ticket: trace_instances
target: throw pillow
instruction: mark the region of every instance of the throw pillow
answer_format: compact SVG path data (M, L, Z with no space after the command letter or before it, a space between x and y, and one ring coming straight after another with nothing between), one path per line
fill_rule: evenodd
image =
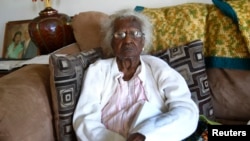
M71 141L76 140L74 132L72 125L72 118L74 111L76 105L80 94L82 83L84 72L90 63L91 63L102 57L102 48L96 48L90 50L81 52L75 55L68 55L64 56L56 54L52 54L50 57L50 64L49 62L50 72L51 76L50 77L51 90L53 110L54 124L56 132L56 136L57 140L64 141Z
M200 40L195 40L193 41L188 43L188 44L176 47L172 47L168 49L160 51L154 54L152 54L162 59L167 62L170 66L179 72L185 79L191 92L192 96L192 98L195 102L199 108L200 112L201 115L205 115L207 117L214 120L212 103L211 99L210 90L208 83L208 79L205 66L204 56L202 52L203 46L203 42Z
M173 46L179 46L187 43L192 40L201 39L203 42L205 38L206 20L208 12L208 4L202 3L188 3L184 4L181 4L173 6L169 6L157 8L151 8L140 6L136 6L134 10L144 14L148 16L153 26L153 48L146 50L151 53L159 50L166 49Z

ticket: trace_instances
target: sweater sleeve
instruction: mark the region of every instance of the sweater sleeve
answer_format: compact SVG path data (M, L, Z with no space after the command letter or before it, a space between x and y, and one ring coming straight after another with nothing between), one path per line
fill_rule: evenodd
M162 93L162 98L164 102L164 106L168 109L162 113L152 117L145 120L141 123L136 126L131 132L138 132L144 134L146 137L146 141L163 140L179 141L184 139L193 133L197 127L199 117L199 113L198 108L194 101L191 98L191 93L188 87L184 78L176 71L170 67L163 61L153 57L149 57L149 61L153 73L155 80L158 85L158 87ZM150 62L155 62L151 64Z
M107 129L106 128L101 122L101 93L103 89L105 80L105 73L100 65L99 66L94 64L91 64L85 74L83 84L82 91L78 101L78 103L75 110L73 118L73 125L78 141L125 141L124 137L114 132Z

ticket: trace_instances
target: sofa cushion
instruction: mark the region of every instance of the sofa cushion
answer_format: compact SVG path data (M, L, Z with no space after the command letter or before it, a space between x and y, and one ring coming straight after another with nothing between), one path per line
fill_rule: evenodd
M59 49L51 53L52 54L76 54L80 52L81 51L77 43L73 43L71 44L70 44Z
M208 70L207 68L208 79L210 83L211 92L213 93L212 98L213 103L214 107L214 114L217 120L220 122L224 124L246 124L249 119L250 115L250 108L249 104L250 98L250 89L249 85L250 79L250 71L248 70L237 70L229 69L213 68L209 68Z
M34 64L36 65L28 65L16 70L5 76L0 78L0 141L30 141L35 139L37 141L54 141L55 139L53 130L52 117L52 113L50 105L50 94L49 73L49 69L48 65Z
M139 6L135 7L135 10L141 12L147 16L148 16L150 20L153 25L153 47L145 51L151 52L158 51L156 50L166 49L170 47L183 45L193 40L200 39L204 41L205 37L206 23L206 15L208 14L207 5L209 4L199 3L188 3L172 6L156 8L151 8Z
M204 56L202 52L203 46L203 42L200 40L197 40L190 42L187 44L181 46L173 47L158 52L154 54L155 56L159 57L165 61L172 67L180 73L185 79L192 94L192 98L196 103L199 108L200 112L200 114L205 115L207 118L214 119L212 102L211 101L210 89L208 83L208 78L206 72L205 64L204 60Z
M55 127L57 140L64 141L75 140L75 136L72 125L72 116L80 94L84 72L88 65L96 60L102 56L102 48L96 48L87 51L83 51L79 53L72 55L52 54L49 61L50 73L50 79L52 98L54 125Z
M98 47L101 47L107 49L106 53L107 52L110 52L109 48L108 48L103 44L103 40L104 36L102 31L101 29L101 25L104 21L109 19L109 15L106 14L101 12L95 11L89 11L85 12L82 12L74 16L72 21L72 25L73 31L76 41L76 42L79 46L80 50L84 51L87 50Z

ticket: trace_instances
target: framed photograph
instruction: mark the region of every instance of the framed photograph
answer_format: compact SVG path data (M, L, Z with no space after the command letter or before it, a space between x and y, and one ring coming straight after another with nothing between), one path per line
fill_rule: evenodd
M4 40L3 47L3 51L2 58L7 59L16 60L20 60L29 59L39 55L39 50L35 44L31 41L30 36L28 30L28 25L31 20L23 20L19 21L10 21L6 23L5 30Z

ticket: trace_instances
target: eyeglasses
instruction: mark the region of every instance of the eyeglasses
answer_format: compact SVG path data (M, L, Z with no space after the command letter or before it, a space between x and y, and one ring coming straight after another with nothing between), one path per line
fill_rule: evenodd
M131 38L136 39L140 38L144 36L144 33L143 33L139 31L135 31L125 32L121 31L119 32L115 32L113 35L115 39L124 39L128 34Z

